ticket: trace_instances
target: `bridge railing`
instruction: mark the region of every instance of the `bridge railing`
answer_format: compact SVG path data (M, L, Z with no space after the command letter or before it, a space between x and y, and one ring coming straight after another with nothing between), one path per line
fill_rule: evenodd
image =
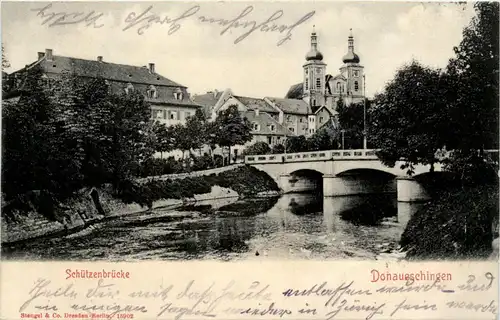
M245 163L251 164L268 163L289 163L298 162L315 161L338 160L344 160L348 159L359 160L374 160L379 158L376 155L377 149L355 149L353 150L332 150L318 151L294 153L259 155L253 155L245 156ZM498 162L499 150L484 150L494 161ZM447 151L437 158L445 159L451 156L453 151Z
M290 163L295 162L318 161L349 159L377 159L376 153L376 149L359 149L357 150L332 150L318 151L294 153L261 155L250 155L245 157L245 163L253 164L266 163Z

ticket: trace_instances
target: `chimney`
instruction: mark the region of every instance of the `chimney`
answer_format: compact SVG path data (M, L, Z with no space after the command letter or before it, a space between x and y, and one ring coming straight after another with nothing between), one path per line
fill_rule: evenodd
M103 56L97 56L97 60L98 62L102 62L103 60Z
M258 118L259 114L259 109L255 109L255 116L257 116Z
M151 73L155 73L155 64L153 63L149 63L149 72Z
M44 57L45 53L43 52L38 52L38 60L42 59Z
M52 61L53 59L53 50L51 49L46 49L45 52L45 56L47 60L48 61Z
M215 89L213 92L214 98L216 98L218 93L219 92Z

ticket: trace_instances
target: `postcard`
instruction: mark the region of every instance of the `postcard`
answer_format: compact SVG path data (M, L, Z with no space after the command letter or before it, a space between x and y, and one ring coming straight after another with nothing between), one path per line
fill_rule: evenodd
M499 2L266 1L254 2L197 1L135 1L49 2L3 1L2 5L2 111L0 319L328 319L494 319L498 318L499 194Z

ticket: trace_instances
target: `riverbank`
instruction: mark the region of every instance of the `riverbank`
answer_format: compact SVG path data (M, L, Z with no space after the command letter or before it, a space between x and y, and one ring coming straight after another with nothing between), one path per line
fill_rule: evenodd
M495 255L494 240L498 238L498 205L499 193L498 186L481 186L451 191L443 193L435 200L426 204L412 216L401 238L400 244L407 253L406 258L410 260L437 260L482 259Z
M70 201L52 208L48 212L41 204L43 199L40 195L31 197L27 202L27 209L22 211L16 209L2 208L2 213L9 212L2 215L2 235L1 239L3 244L50 236L64 236L81 231L100 221L159 208L175 209L184 205L200 203L207 200L220 199L235 199L252 196L269 196L279 194L279 190L275 182L265 174L251 167L244 166L216 174L172 180L151 180L146 183L138 184L133 183L126 185L117 193L108 186L82 190Z

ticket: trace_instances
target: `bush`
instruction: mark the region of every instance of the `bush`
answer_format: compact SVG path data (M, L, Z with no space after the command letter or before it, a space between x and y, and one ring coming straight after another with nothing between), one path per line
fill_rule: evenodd
M285 152L285 147L281 144L276 144L278 145L274 145L272 149L272 153L275 154L281 154Z
M265 142L260 141L253 144L247 147L242 153L242 155L252 155L267 154L271 152L269 145Z
M407 257L422 259L457 259L486 257L491 253L493 236L492 225L498 217L498 186L480 186L473 188L451 191L443 193L440 198L427 204L412 216L401 238L401 244L404 249L408 250Z
M276 182L265 173L249 166L246 166L223 172L218 175L212 174L207 176L193 177L188 177L183 179L169 180L156 180L150 181L142 185L129 181L125 181L120 184L118 192L115 196L121 199L126 203L130 203L134 202L142 206L152 207L152 202L163 199L177 199L190 198L197 194L201 194L210 193L212 186L216 185L234 190L239 194L245 196L255 195L259 192L274 190L279 190Z

